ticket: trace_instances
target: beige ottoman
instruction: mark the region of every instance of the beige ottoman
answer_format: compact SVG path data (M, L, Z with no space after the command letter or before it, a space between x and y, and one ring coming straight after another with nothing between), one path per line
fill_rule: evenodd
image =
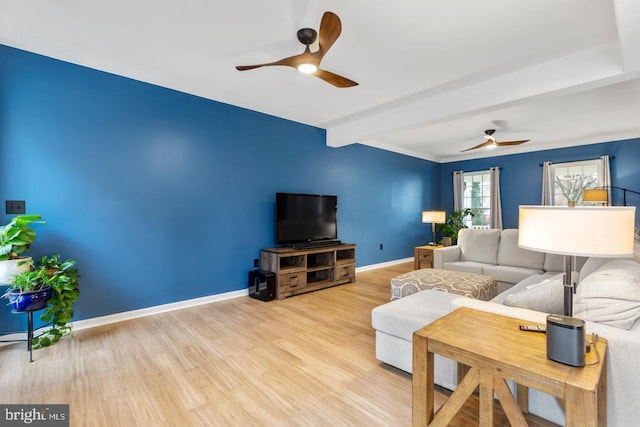
M493 278L479 274L439 269L421 269L406 273L391 279L391 301L404 297L422 290L433 289L439 290L481 300L489 301L497 295L497 283Z

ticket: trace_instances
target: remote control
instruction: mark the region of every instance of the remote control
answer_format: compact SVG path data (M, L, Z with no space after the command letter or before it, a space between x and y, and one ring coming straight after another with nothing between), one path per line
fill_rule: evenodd
M537 325L529 325L521 324L520 326L519 324L519 329L523 331L534 332L542 333L546 333L546 327Z

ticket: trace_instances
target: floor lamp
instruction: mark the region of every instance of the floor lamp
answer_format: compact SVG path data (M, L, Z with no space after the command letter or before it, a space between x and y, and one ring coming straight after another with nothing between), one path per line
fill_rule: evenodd
M437 245L436 241L435 230L435 223L446 223L446 211L433 211L422 211L422 223L432 223L432 241L428 244L432 246Z
M578 279L575 263L575 256L613 258L634 256L634 237L635 207L587 206L570 207L550 206L519 206L519 247L526 249L553 254L564 255L564 314L572 317L573 305L573 295Z

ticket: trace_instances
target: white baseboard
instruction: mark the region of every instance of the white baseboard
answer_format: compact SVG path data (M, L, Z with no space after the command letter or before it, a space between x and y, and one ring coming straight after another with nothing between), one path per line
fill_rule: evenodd
M81 320L73 322L73 330L76 331L119 322L153 315L197 306L248 295L248 289L243 289L234 291L203 297L150 307L93 318Z
M248 295L248 288L234 291L203 297L149 307L141 309L81 320L72 322L72 329L76 331L148 316L211 303ZM360 272L367 271L413 261L413 257L364 266L356 268L356 272ZM24 338L25 333L0 335L3 340L11 340Z
M248 295L248 289L243 289L224 293L192 299L129 311L117 313L109 315L86 319L72 322L72 330L77 331L143 317L201 305ZM13 333L0 336L3 341L18 340L24 340L26 337L26 332L21 333ZM0 346L5 345L12 344L11 342L1 342ZM46 330L43 327L42 331Z
M396 260L386 262L375 264L365 266L356 268L356 272L361 272L380 268L387 267L403 263L409 262L413 262L415 258L412 257Z

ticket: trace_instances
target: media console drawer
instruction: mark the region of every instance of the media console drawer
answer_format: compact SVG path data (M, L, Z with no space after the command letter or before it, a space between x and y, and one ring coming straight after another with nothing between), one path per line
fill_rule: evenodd
M294 249L289 247L279 248L262 249L260 255L261 269L275 274L277 279L276 298L281 299L298 294L317 290L336 285L355 281L355 244L342 244L328 247L308 249Z
M335 280L337 281L345 279L355 279L355 265L341 265L341 266L335 268Z
M283 274L279 276L278 284L282 291L285 292L302 289L306 286L306 272L299 272L297 273L287 274Z

